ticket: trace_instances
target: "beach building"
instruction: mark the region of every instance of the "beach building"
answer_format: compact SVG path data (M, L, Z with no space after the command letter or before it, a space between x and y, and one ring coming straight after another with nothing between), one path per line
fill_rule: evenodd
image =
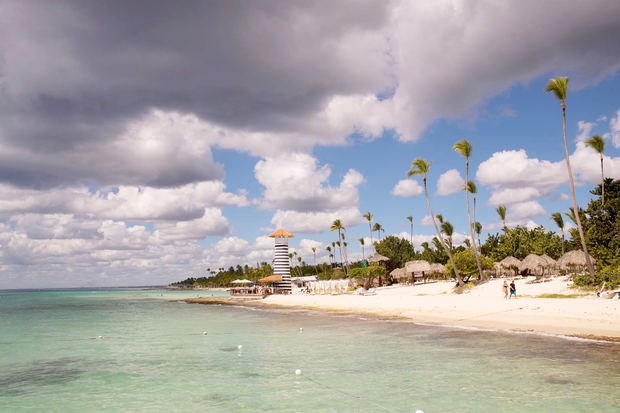
M290 273L290 267L288 247L288 239L293 237L295 235L283 229L279 229L268 236L274 239L274 258L273 262L274 274L276 276L281 276L281 281L275 282L274 285L275 292L284 293L291 293L292 289Z

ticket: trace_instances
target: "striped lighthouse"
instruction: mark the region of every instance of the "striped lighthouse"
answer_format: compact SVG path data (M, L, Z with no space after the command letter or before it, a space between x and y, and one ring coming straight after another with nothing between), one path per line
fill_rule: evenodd
M283 277L281 281L276 283L275 286L278 291L286 293L290 293L292 289L290 275L290 267L288 247L288 238L294 237L294 235L283 229L279 229L268 236L275 239L274 248L274 259L273 261L274 275Z

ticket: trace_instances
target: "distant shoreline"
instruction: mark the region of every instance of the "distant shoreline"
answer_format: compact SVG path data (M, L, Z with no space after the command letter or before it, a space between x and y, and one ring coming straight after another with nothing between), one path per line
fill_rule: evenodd
M493 280L486 284L474 288L471 292L463 294L452 294L453 282L442 282L413 286L379 288L375 296L339 295L272 295L265 299L255 298L238 299L234 297L191 298L183 301L188 303L232 305L266 308L280 308L314 310L329 312L344 313L438 325L526 333L546 334L612 342L620 342L620 300L599 299L592 293L574 298L538 298L538 296L552 293L570 297L575 295L576 291L568 289L568 283L555 278L551 283L527 284L525 280L517 280L518 299L504 300L501 289L503 280Z

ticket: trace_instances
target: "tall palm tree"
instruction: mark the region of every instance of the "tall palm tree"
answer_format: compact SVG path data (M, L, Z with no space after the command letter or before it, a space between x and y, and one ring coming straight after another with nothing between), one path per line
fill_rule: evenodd
M496 211L500 217L502 221L504 230L504 232L507 232L507 228L505 220L506 220L506 213L507 211L505 206L503 205L499 205L496 209Z
M448 243L450 250L454 249L453 248L453 240L454 228L452 224L448 221L445 221L441 223L441 232L447 237Z
M468 181L467 184L467 189L473 196L473 217L474 227L475 229L476 217L476 203L477 187L474 181ZM478 244L480 244L480 241L478 241Z
M326 248L327 252L328 250L329 255L331 264L333 265L333 260L331 260L332 257L333 259L332 248L332 247L328 245Z
M371 241L371 249L374 245L372 235L373 231L371 225L373 217L373 215L369 212L368 212L362 216L368 221L370 235Z
M483 274L481 265L475 240L470 209L469 203L470 183L468 178L469 160L472 150L472 146L466 139L455 143L453 147L453 150L466 158L466 169L465 180L466 184L464 188L466 195L466 202L470 236L472 244L471 248L474 253L479 273L479 279L483 279ZM471 183L475 188L475 185L472 181Z
M377 222L376 221L372 228L372 232L377 231L379 240L380 240L382 225Z
M601 205L604 206L605 200L604 174L603 163L603 155L605 143L602 137L597 134L586 141L586 144L592 148L599 153L600 157L601 170L601 174L602 182L601 180L602 190Z
M413 248L413 217L411 216L407 216L406 219L409 220L410 224L410 242Z
M481 223L476 221L476 222L473 223L474 229L478 237L478 244L481 250L481 245L480 236L482 229L482 225Z
M564 230L564 223L562 215L560 212L556 212L551 215L551 216L553 220L560 229L561 230L562 246L562 257L565 253L564 244L565 235Z
M318 270L316 264L316 247L312 247L312 249L314 257L314 262L315 272L318 277Z
M408 177L415 175L423 175L423 182L427 204L432 221L440 242L447 254L452 265L457 281L457 286L462 286L463 282L458 271L451 253L444 241L440 231L438 227L431 207L427 189L427 175L430 169L431 161L427 162L421 158L417 158L412 162L412 166L408 173Z
M366 260L365 259L365 251L364 246L365 248L365 243L364 238L359 238L358 240L360 243L362 247L363 253L363 259L362 261Z
M349 267L347 249L347 243L345 240L345 235L343 232L341 235L341 240L343 248L343 253L345 269L345 275L348 271Z
M574 181L572 171L570 165L570 161L566 138L566 106L565 102L567 94L568 77L558 77L550 79L546 87L546 92L553 92L554 94L561 102L563 118L563 139L565 152L566 162L569 178L573 208L578 212L574 188ZM595 279L594 268L589 256L579 214L575 214L579 233L583 250L585 254L586 262L590 276Z
M340 261L341 267L345 267L343 265L343 257L342 246L340 242L341 236L341 231L344 231L345 229L340 219L336 219L332 224L331 228L330 226L330 231L332 232L337 230L338 232L338 240L337 244L339 247L341 260Z

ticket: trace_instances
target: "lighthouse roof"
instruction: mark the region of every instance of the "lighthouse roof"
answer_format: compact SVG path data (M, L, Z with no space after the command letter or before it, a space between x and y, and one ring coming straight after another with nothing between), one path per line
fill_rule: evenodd
M282 238L282 237L286 238L290 238L295 237L295 235L283 229L278 229L273 233L269 235L269 237L276 238Z

